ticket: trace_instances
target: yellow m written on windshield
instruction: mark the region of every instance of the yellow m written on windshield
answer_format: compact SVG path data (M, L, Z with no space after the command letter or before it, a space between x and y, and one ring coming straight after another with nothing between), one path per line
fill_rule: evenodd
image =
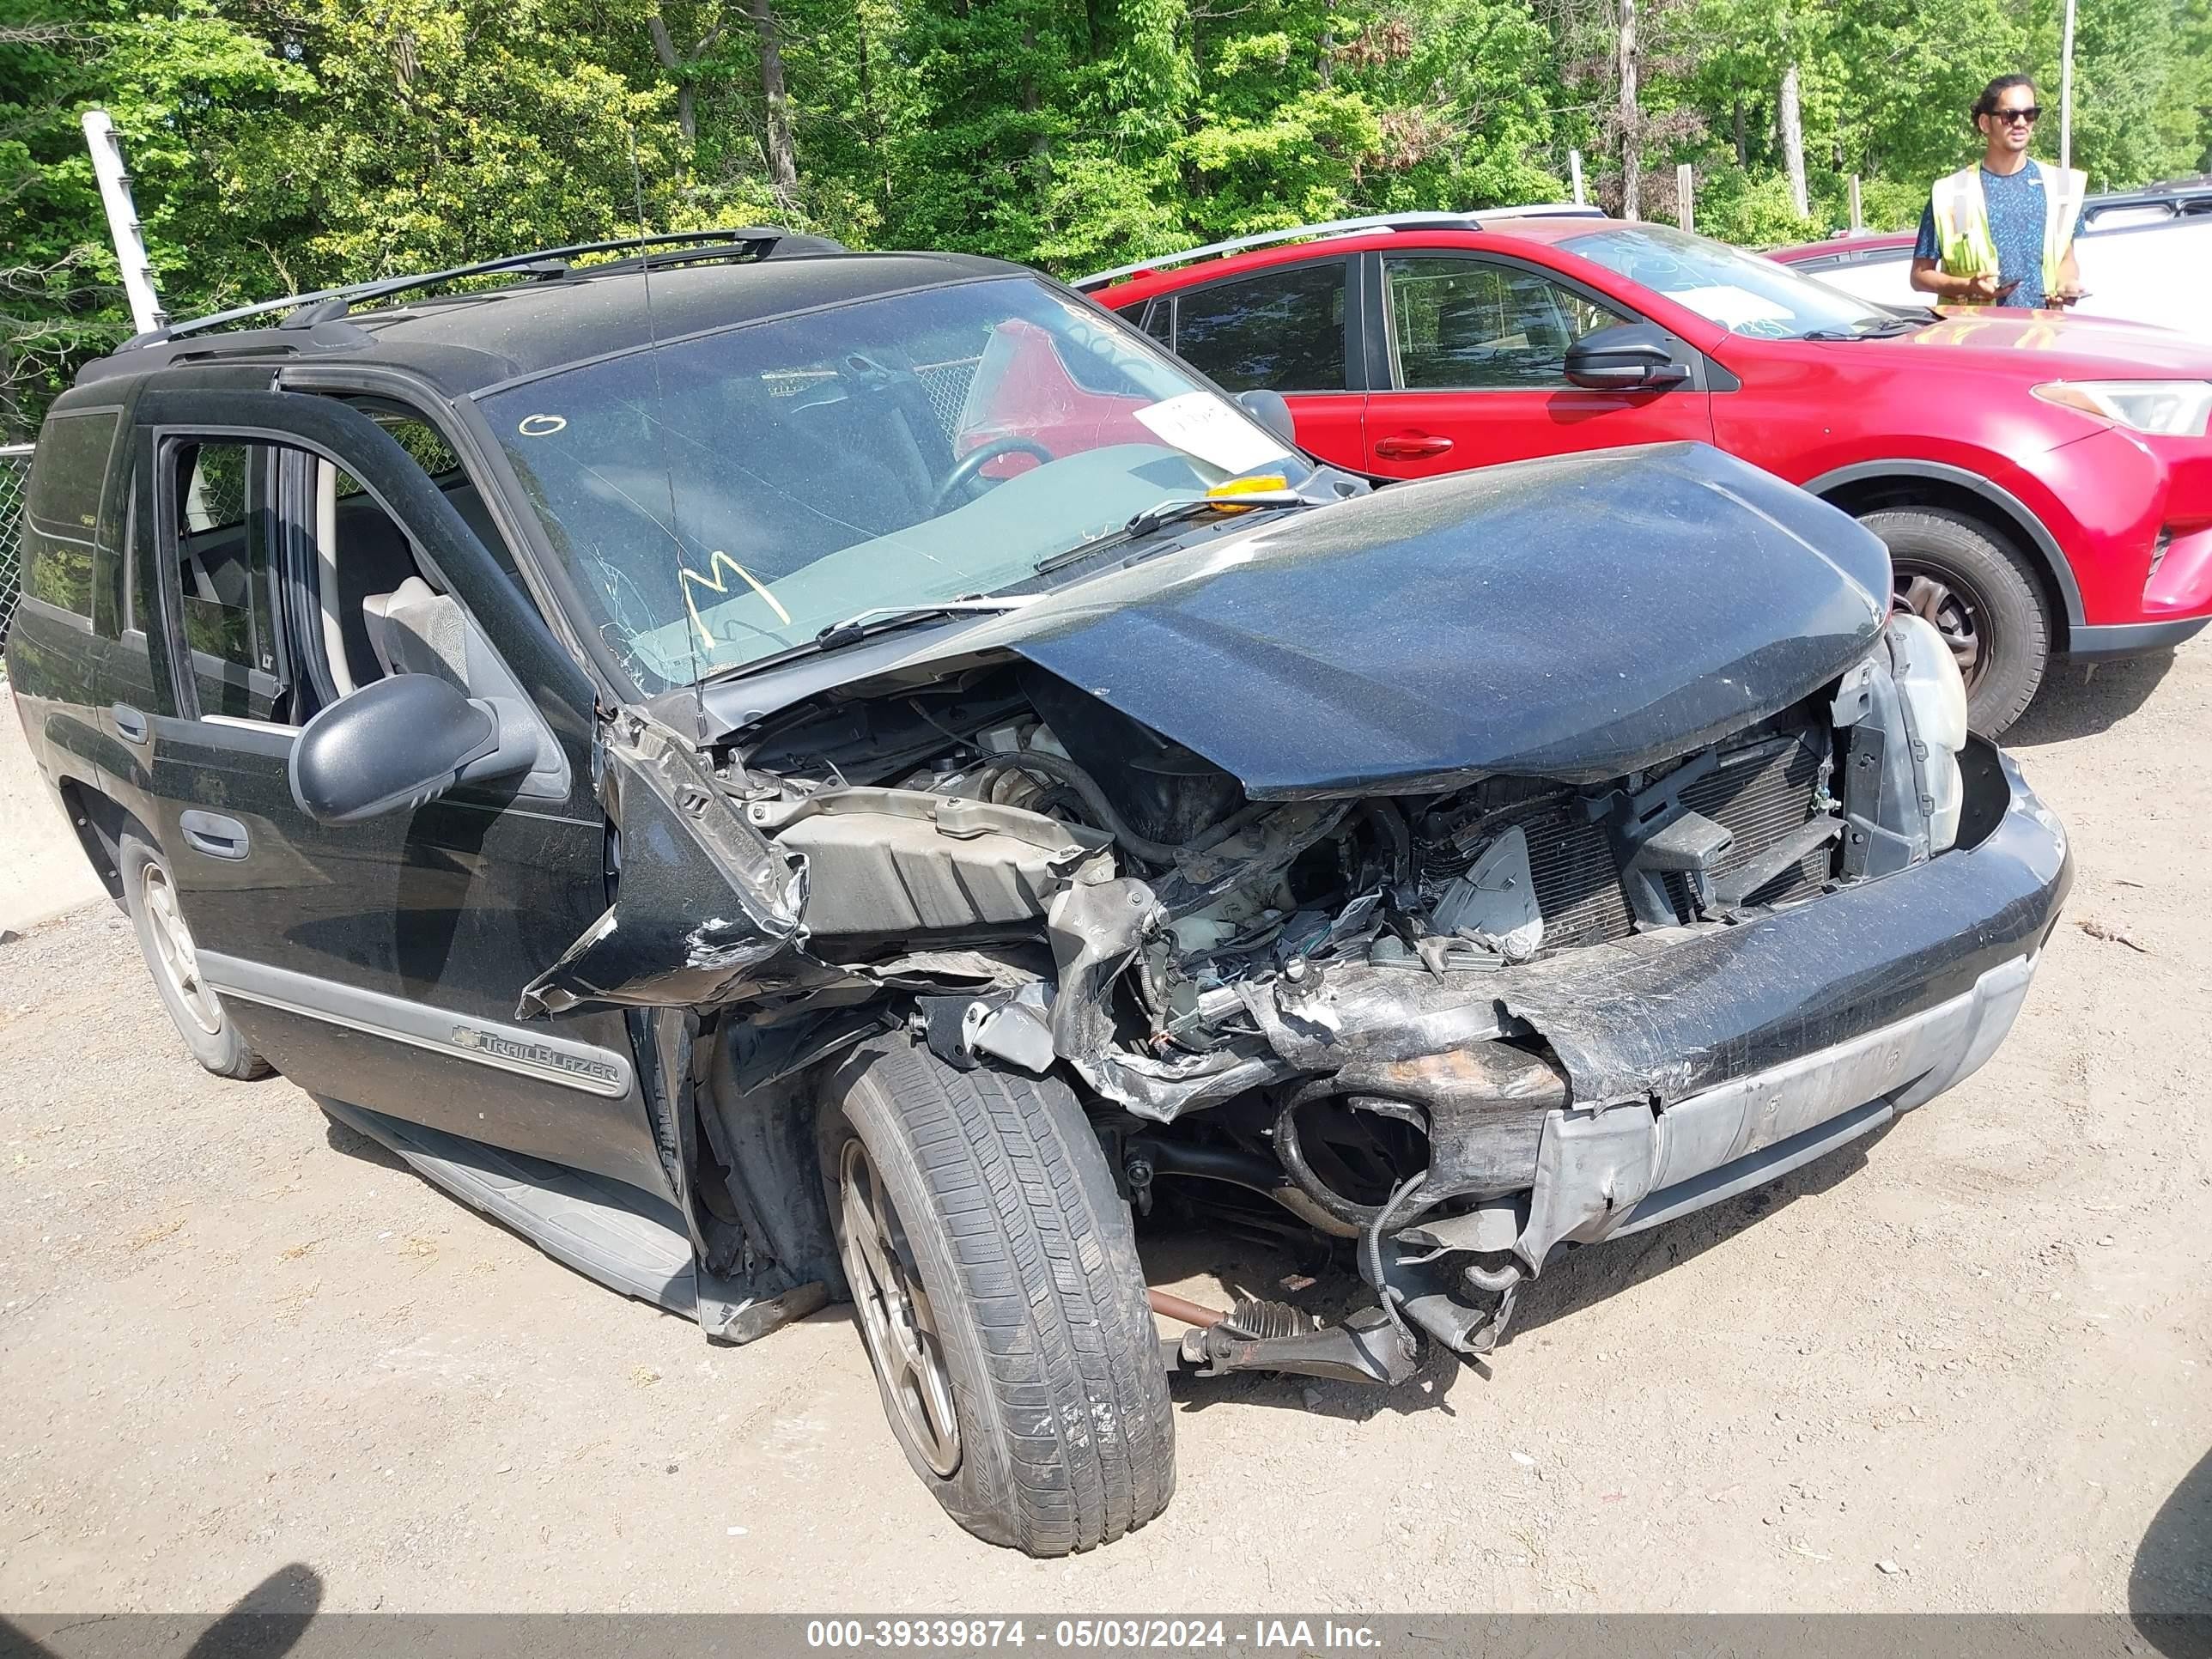
M692 625L705 650L712 656L721 643L709 632L700 614L694 593L699 587L727 598L731 592L726 576L732 572L773 611L781 625L790 627L793 619L774 594L727 554L718 548L710 555L709 573L703 574L687 567L679 567L679 579L686 609Z

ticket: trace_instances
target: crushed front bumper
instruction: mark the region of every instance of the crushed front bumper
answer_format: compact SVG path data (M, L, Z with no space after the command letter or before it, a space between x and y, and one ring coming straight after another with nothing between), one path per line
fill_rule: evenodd
M1462 978L1346 965L1292 1010L1246 999L1277 1051L1314 1071L1334 1065L1334 1091L1424 1109L1430 1162L1360 1227L1359 1271L1380 1300L1340 1326L1316 1331L1295 1309L1256 1303L1181 1343L1176 1358L1218 1371L1263 1368L1392 1384L1413 1373L1416 1328L1463 1355L1489 1353L1507 1328L1521 1288L1560 1243L1590 1243L1656 1225L1778 1177L1930 1100L1984 1064L2012 1026L2073 878L2065 830L1996 746L1974 738L1960 757L1965 802L1958 846L1919 865L1740 923L1669 930L1498 971L1487 994L1471 994ZM1296 1100L1277 1124L1277 1152L1296 1174L1284 1137Z
M1533 1273L1559 1242L1590 1242L1653 1226L1774 1178L1934 1097L1983 1065L2008 1031L2072 879L2071 856L2062 824L2034 796L2009 758L1978 740L1965 760L1975 842L1899 873L1693 940L1644 940L1523 969L1500 1000L1550 1043L1572 1085L1572 1105L1547 1112L1537 1144L1534 1176L1511 1247Z

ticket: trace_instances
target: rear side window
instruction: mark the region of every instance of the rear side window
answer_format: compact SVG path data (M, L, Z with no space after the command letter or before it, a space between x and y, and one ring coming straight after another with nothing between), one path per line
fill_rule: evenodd
M1174 338L1178 354L1231 392L1262 388L1287 392L1344 390L1346 385L1345 324L1346 266L1340 259L1209 286L1178 296Z
M55 415L46 422L33 455L21 537L22 590L26 595L89 619L93 612L94 550L105 545L101 532L101 495L120 416L115 410Z

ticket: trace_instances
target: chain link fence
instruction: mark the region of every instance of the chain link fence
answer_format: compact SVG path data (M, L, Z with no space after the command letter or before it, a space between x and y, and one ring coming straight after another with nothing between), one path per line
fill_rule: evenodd
M969 387L981 360L980 356L915 366L915 373L948 439L957 434Z
M33 446L27 444L0 446L0 647L4 647L21 592L20 534L23 504Z

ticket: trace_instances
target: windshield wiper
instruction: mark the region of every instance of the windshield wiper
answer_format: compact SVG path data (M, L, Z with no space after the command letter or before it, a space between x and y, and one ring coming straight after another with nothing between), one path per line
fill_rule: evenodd
M1805 340L1819 342L1851 341L1896 337L1916 331L1940 319L1931 312L1927 316L1898 315L1865 326L1847 330L1816 330L1798 337Z
M1169 499L1135 514L1120 528L1101 533L1041 561L1033 568L1037 574L1047 574L1088 556L1106 547L1146 537L1169 526L1209 513L1241 512L1249 509L1294 507L1317 504L1295 490L1285 489L1231 495Z
M995 613L1016 610L1031 602L1036 595L1012 595L996 598L973 598L866 609L821 629L813 637L765 656L712 672L703 678L702 684L740 678L802 658L838 649L920 620L969 613Z
M811 644L815 650L831 650L902 623L936 616L971 612L1001 612L1018 609L1034 600L1035 595L955 599L866 608L826 627L817 633Z

